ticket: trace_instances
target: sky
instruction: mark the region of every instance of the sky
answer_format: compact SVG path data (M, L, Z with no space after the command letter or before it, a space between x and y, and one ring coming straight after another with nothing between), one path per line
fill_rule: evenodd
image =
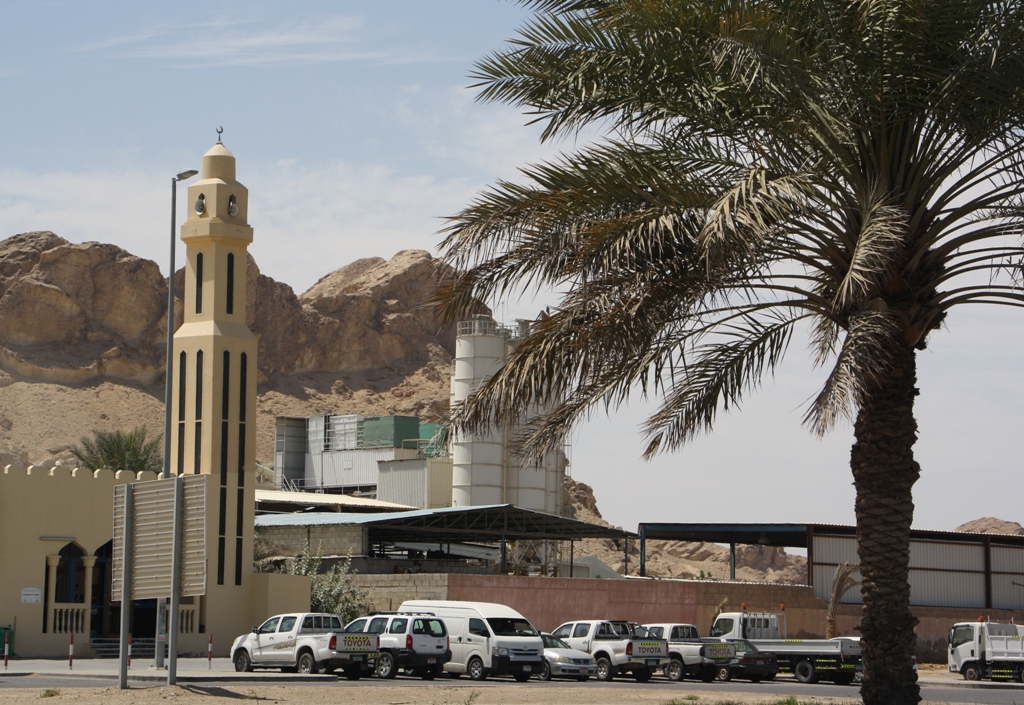
M327 273L361 257L385 257L413 247L437 253L445 217L457 212L490 183L519 178L517 168L579 147L575 142L539 143L540 129L512 107L478 103L470 75L475 61L500 48L530 16L525 8L505 0L357 0L293 3L213 0L166 3L5 0L0 12L0 239L27 231L50 230L72 242L107 241L169 269L169 179L182 169L195 168L222 126L224 142L238 159L237 177L249 188L253 255L262 272L302 293ZM679 451L644 462L638 425L653 407L638 400L608 416L602 410L575 432L569 450L571 476L592 486L605 519L630 530L640 522L802 522L853 524L854 494L848 461L853 432L848 424L819 440L800 424L808 401L816 394L825 373L812 367L805 340L795 338L784 365L736 410L719 415L715 430ZM923 473L915 488L915 528L944 530L985 515L1021 522L1023 428L1022 321L1016 312L978 306L954 311L919 356L918 457ZM489 302L499 320L532 317L553 295L542 293L538 299ZM186 216L182 197L177 222Z

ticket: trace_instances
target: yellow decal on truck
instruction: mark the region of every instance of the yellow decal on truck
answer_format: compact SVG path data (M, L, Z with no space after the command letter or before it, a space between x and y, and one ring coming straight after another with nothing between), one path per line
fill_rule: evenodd
M343 645L346 650L363 650L368 651L373 649L372 640L370 636L358 635L345 635L343 639Z

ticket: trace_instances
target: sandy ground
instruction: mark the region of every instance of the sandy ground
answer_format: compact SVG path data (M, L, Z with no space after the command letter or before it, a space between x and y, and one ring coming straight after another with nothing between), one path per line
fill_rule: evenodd
M667 705L735 703L745 705L778 703L785 698L754 694L691 691L674 695L661 690L596 688L592 686L494 685L475 687L469 684L447 685L439 683L428 687L394 686L360 687L354 684L324 687L244 684L221 687L199 684L173 686L133 687L123 691L115 687L54 689L30 688L0 688L0 705L35 705L69 703L76 705L133 705L137 703L165 703L177 705L211 705L249 699L253 704L312 705L323 703L338 705L564 705L584 704L605 705L631 705L636 704ZM847 699L817 698L812 700L800 700L801 705L807 703L835 705L859 702Z

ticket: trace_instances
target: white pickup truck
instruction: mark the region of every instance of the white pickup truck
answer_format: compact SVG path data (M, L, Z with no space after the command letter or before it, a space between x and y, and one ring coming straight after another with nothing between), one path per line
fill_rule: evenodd
M285 671L305 673L317 673L322 669L330 673L341 668L346 678L353 680L372 673L374 661L378 653L378 635L369 633L346 633L339 616L330 614L294 613L271 617L250 633L238 637L232 645L231 655L236 671L251 671L255 668L278 667Z
M664 669L665 677L673 681L683 680L685 676L695 677L704 682L712 682L722 667L727 668L737 662L736 649L733 644L716 640L701 640L697 626L690 624L663 623L642 625L650 635L668 640L669 660Z
M638 625L624 621L586 620L565 623L557 628L552 634L567 642L570 647L591 654L596 660L598 680L611 681L617 673L629 673L639 682L647 682L656 670L665 666L669 659L668 644L666 640L648 636L646 631Z

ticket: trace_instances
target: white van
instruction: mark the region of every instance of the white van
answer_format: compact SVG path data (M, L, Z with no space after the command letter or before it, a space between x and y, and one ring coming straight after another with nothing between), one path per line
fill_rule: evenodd
M402 602L399 612L431 613L443 619L448 629L452 659L443 666L454 678L466 672L474 680L483 680L489 675L511 674L519 683L541 673L543 664L543 642L539 633L526 618L508 606L493 603L458 601L411 600Z

